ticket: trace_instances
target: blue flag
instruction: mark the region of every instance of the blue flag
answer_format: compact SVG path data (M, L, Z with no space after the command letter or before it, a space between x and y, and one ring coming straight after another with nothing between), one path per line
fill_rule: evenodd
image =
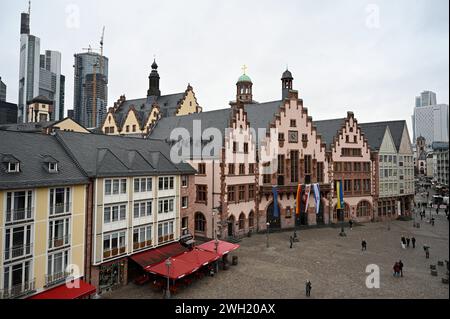
M275 217L279 217L279 212L277 198L278 197L277 188L278 187L274 186L272 188L273 196L274 200L273 201L274 208L273 209L273 216Z

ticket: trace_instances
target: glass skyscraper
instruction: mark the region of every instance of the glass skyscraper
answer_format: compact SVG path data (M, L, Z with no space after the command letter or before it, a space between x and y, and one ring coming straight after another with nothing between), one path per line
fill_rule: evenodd
M74 119L83 126L91 128L100 126L107 112L108 88L108 58L97 53L90 52L75 54L74 75ZM95 78L96 88L95 92L96 98L96 123L94 123L93 109L94 89L94 70L96 75Z

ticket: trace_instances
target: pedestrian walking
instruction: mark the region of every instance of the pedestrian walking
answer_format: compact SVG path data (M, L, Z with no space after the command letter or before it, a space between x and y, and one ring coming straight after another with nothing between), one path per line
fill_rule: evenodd
M415 237L412 237L411 240L413 248L415 248L416 241Z
M399 275L400 271L399 263L397 262L396 261L393 267L394 273L393 272L394 277L397 277Z
M312 285L310 281L308 280L307 279L305 288L306 290L306 296L309 297L310 297L312 288Z
M364 238L361 243L362 251L365 250L367 250L367 243Z
M404 236L402 236L401 239L401 245L404 250L406 247L406 240Z
M430 254L429 251L430 247L428 245L424 245L423 247L426 255L426 259L429 259Z
M439 215L439 208L436 208L436 214Z
M406 239L406 245L409 249L410 243L410 239L408 236Z
M294 237L290 236L290 248L294 247L293 246L293 238Z
M349 222L350 230L352 230L353 222L350 218Z
M430 221L432 226L434 226L435 222L435 220L433 216Z
M403 267L404 265L400 259L399 261L398 265L399 263L400 276L403 277Z

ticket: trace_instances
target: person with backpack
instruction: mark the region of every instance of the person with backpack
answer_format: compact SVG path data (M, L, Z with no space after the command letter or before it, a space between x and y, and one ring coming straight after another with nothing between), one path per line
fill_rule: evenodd
M413 248L415 248L416 241L415 237L412 237L411 240Z

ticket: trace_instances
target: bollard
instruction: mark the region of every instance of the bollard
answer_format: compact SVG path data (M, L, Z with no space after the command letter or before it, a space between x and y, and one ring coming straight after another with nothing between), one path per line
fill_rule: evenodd
M436 265L431 264L430 267L431 270L436 270Z
M444 266L444 262L443 261L439 261L437 262L438 266Z
M433 276L437 276L438 274L436 270L431 270L431 275Z
M447 284L449 284L449 279L447 278L442 278L442 283Z

